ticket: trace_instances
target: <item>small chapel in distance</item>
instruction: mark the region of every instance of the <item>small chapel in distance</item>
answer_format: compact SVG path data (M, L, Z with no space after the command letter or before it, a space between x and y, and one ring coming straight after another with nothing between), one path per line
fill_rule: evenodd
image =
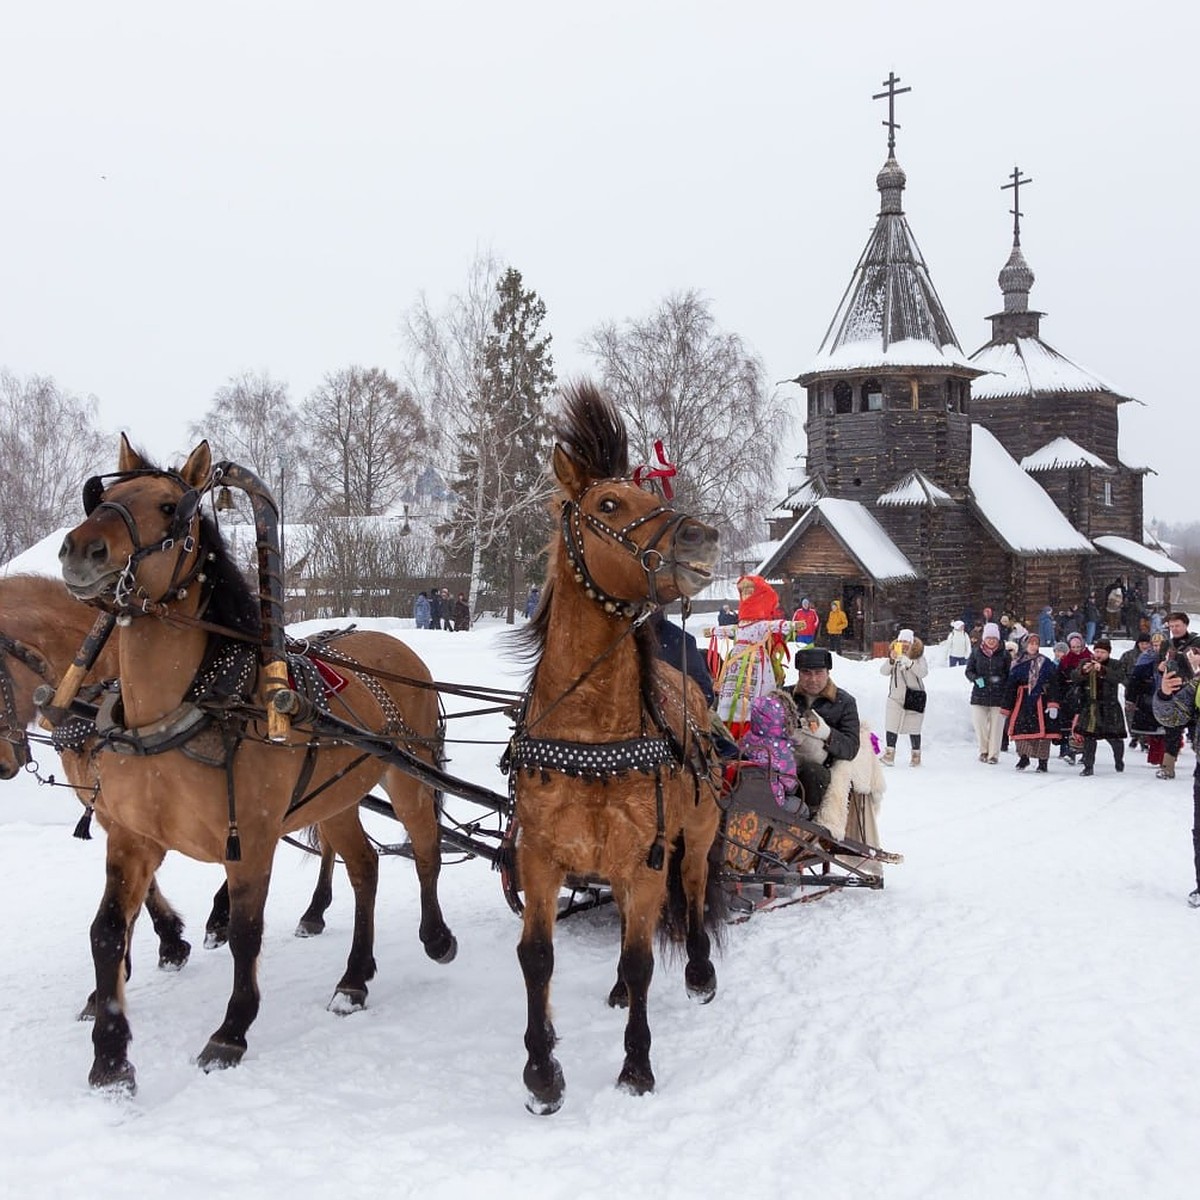
M783 604L809 596L822 614L838 598L852 620L844 650L867 655L906 625L930 642L944 639L952 620L989 606L1033 622L1047 603L1057 612L1094 594L1101 609L1114 585L1145 600L1170 604L1170 579L1185 569L1147 540L1143 524L1143 479L1147 469L1122 464L1118 454L1119 408L1132 399L1055 349L1041 338L1041 313L1028 308L1034 276L1020 248L1020 169L1012 173L1014 246L999 276L1004 308L991 317L992 339L968 357L959 345L902 208L906 177L896 158L894 108L897 77L886 80L888 157L875 181L881 198L878 219L816 356L794 380L807 391L805 475L769 518L771 543L755 572L781 585Z

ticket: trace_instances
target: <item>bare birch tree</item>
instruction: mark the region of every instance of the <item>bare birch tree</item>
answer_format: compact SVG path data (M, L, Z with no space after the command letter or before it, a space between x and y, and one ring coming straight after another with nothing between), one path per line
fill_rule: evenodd
M72 525L82 518L81 484L90 475L112 469L116 444L96 429L96 404L94 398L85 401L61 389L52 377L31 376L24 379L0 370L0 493L5 498L0 508L0 562L6 561L64 525Z
M308 485L323 511L340 517L382 515L395 504L423 460L428 427L414 398L381 369L354 366L329 375L303 404L303 422L309 440Z
M684 506L719 517L728 554L764 537L763 519L772 502L781 438L789 421L784 405L770 392L761 360L750 351L738 335L718 330L707 302L696 291L669 295L649 318L601 325L585 339L584 349L596 358L604 386L629 422L631 453L650 461L655 440L663 439L668 457L678 465L679 475L672 481Z

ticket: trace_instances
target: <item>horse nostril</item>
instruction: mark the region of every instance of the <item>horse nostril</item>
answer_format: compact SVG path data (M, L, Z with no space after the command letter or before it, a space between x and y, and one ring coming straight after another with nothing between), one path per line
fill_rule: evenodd
M85 552L86 557L96 563L101 563L108 559L108 550L107 543L102 539L98 538L89 544Z
M72 537L68 534L64 539L61 545L58 553L58 557L60 561L65 559L71 554L73 547Z

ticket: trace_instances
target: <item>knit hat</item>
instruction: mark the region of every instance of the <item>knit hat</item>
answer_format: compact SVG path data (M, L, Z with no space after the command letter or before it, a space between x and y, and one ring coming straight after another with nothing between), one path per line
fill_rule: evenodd
M1135 643L1139 644L1143 643L1150 644L1150 634L1147 632L1139 632L1135 638Z
M1072 643L1077 640L1082 644L1084 640L1082 634L1076 631L1072 631L1068 636L1067 640L1068 644Z
M1098 638L1093 644L1093 649L1103 649L1111 652L1112 646L1110 640L1106 638Z
M901 629L897 636L897 641L902 642L909 643L913 642L915 637L914 632L910 629Z
M989 622L983 626L982 635L983 639L991 638L999 640L1000 636L999 625L994 622Z
M1053 648L1055 654L1066 654L1069 650L1067 643L1060 641L1055 643Z
M958 630L964 630L964 622L961 620L954 620L951 624L953 629Z

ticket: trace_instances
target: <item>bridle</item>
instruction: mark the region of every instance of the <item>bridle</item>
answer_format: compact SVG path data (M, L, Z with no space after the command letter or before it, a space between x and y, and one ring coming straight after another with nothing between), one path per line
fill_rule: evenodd
M672 564L679 527L691 518L668 504L661 504L619 528L615 528L583 509L583 502L593 488L615 482L638 486L636 479L606 479L593 482L576 499L564 500L561 512L561 525L565 551L576 581L582 585L586 596L600 604L610 616L636 617L645 610L660 607L656 580L669 560L659 547L669 533L669 549ZM637 559L647 578L647 599L643 601L613 596L597 583L587 566L583 544L585 528L615 542ZM640 546L629 534L657 518L666 518L648 546Z
M46 682L51 682L51 669L43 656L22 643L0 632L0 738L9 742L13 747L14 757L18 767L26 767L32 758L27 729L18 720L14 685L8 665L8 658L14 658Z
M133 549L113 588L112 607L121 615L162 615L169 602L187 595L187 589L200 574L204 556L198 555L189 571L184 570L188 557L197 549L197 540L191 530L204 496L213 486L215 479L211 479L199 488L190 487L178 472L151 468L91 476L83 486L83 507L88 517L104 508L116 512L127 528ZM143 544L135 518L124 504L103 497L112 483L140 477L169 479L182 489L168 530L161 541ZM136 580L137 570L143 559L152 554L169 552L177 546L178 552L168 588L157 599L150 597Z

